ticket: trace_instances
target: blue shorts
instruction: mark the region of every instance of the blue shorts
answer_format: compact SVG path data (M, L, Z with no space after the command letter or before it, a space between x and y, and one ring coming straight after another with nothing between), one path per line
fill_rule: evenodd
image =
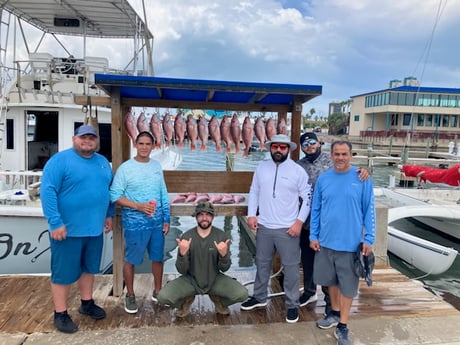
M163 262L165 238L162 226L161 228L157 228L151 231L124 231L125 247L125 262L135 265L142 264L145 251L147 250L150 260L156 262Z
M313 278L315 283L316 284L324 286L337 286L344 297L353 298L358 294L359 278L356 274L354 261L355 253L353 252L336 251L325 247L321 247L321 250L315 253Z
M51 263L51 282L55 284L68 285L77 281L83 273L95 274L99 273L103 246L103 233L99 236L93 237L68 237L64 240L60 241L55 240L50 237Z

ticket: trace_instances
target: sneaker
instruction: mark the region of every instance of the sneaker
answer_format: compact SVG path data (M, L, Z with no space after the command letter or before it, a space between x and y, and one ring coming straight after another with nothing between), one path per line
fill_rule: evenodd
M209 295L210 299L211 299L215 306L215 309L218 314L225 315L229 315L230 313L228 306L223 306L219 297L220 296L214 295Z
M328 329L332 327L337 326L339 322L339 317L334 315L331 313L324 318L316 321L316 324L319 328L324 329Z
M154 303L158 303L158 299L157 295L159 295L154 291L153 290L152 296L151 298Z
M304 293L304 294L301 295L299 299L299 303L300 307L303 307L309 304L317 301L318 299L318 298L317 294L312 295L308 295Z
M190 308L193 303L195 297L194 295L192 296L187 297L182 305L176 312L176 316L182 318L184 318L190 314Z
M84 304L82 303L79 308L79 312L82 314L90 316L93 319L97 320L105 318L106 316L105 310L95 304L93 299L92 298L88 304Z
M289 308L287 311L286 321L289 323L293 323L297 322L299 318L298 313L298 308Z
M246 310L246 311L254 309L260 307L265 307L267 306L267 302L262 302L258 301L255 297L250 297L250 298L241 304L241 310Z
M138 312L138 307L136 303L135 295L130 296L127 294L126 293L125 302L125 306L124 308L127 313L133 314Z
M54 312L54 324L56 328L60 331L64 333L73 333L77 332L78 328L77 326L72 320L67 311L66 311L58 313Z
M335 337L337 340L337 345L351 345L351 342L349 338L348 332L348 328L344 327L345 328L336 328L335 332L334 333Z

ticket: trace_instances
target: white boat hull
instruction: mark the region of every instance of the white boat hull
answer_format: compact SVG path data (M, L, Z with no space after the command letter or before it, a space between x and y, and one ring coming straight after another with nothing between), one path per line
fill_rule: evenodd
M431 190L401 189L395 190L384 188L374 188L375 196L380 196L386 199L385 203L390 207L388 224L390 224L398 219L407 218L413 218L422 223L440 232L457 239L460 239L460 205L456 203L460 196L460 190Z
M451 267L457 256L458 252L452 248L448 248L426 240L410 235L391 226L388 226L388 250L395 255L425 273L434 275L443 273Z
M50 258L48 226L46 219L43 215L40 207L14 206L2 205L0 208L0 274L50 274ZM101 274L111 267L113 259L113 248L112 233L104 234L104 245L100 268Z

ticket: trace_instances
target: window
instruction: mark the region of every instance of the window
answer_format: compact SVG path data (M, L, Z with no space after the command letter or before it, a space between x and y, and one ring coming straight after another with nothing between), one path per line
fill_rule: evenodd
M391 114L391 126L398 126L398 114Z
M14 120L12 119L7 119L6 122L6 149L14 149Z
M411 114L404 114L403 117L403 124L401 125L406 126L410 126L411 124Z
M424 126L424 114L417 114L417 126Z
M354 115L354 120L355 122L359 122L359 115Z
M425 117L425 126L430 127L434 126L433 125L433 115L431 114L427 114Z
M458 115L451 115L450 118L450 127L457 127L458 125Z
M442 127L449 127L449 115L442 115Z

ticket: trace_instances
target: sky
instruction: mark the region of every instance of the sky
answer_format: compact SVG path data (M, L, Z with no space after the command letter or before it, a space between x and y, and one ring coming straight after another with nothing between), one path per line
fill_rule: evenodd
M391 80L397 79L401 80L409 76L417 78L423 86L460 88L460 46L458 36L460 29L460 0L305 0L145 0L149 29L154 35L153 57L155 76L162 77L312 85L322 85L323 94L304 104L304 112L314 108L317 115L327 116L329 103L335 101L346 101L352 96L387 88ZM116 65L126 52L126 46L115 44L98 48L101 52L93 51L108 57L111 66ZM142 0L129 0L132 6L141 14Z

